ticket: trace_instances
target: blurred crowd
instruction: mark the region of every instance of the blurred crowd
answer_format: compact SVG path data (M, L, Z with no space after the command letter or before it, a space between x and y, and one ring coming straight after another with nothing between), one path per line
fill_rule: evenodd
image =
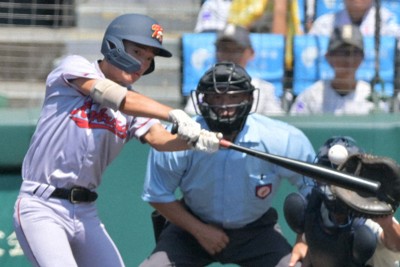
M397 41L400 37L400 4L392 0L334 0L330 1L308 0L206 0L201 2L201 6L194 32L199 33L217 32L216 53L216 61L232 61L245 67L257 55L249 37L254 33L262 33L283 35L285 39L284 56L284 77L282 77L283 91L274 93L274 85L269 81L253 75L253 80L259 90L258 112L268 115L280 115L284 114L299 115L315 114L356 115L370 114L372 112L394 112L398 110L397 92L400 87L398 80L398 54ZM293 75L301 76L294 67L297 59L294 55L295 45L294 38L301 36L315 36L328 39L325 50L317 51L331 68L332 75L321 75L325 71L316 67L315 80L300 90L292 90L297 85ZM392 56L389 60L389 68L391 68L392 78L388 79L382 76L380 69L381 60L377 60L381 52L382 35L392 37L394 41ZM363 62L370 54L374 58L367 67L362 67L364 72L368 72L369 76L358 75ZM196 113L189 96L186 111ZM366 44L365 38L371 38L373 43L373 52Z

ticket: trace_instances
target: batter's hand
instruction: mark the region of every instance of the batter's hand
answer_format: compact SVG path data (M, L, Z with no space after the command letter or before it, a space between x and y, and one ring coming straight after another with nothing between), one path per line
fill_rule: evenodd
M199 137L197 141L193 143L188 143L189 146L193 149L197 151L201 151L211 153L218 151L219 147L219 143L223 136L222 133L216 133L201 129Z
M201 128L200 124L195 121L187 114L182 110L178 109L174 109L169 112L169 118L172 123L178 127L177 129L177 133L180 138L186 141L188 141L188 143L195 143L199 138L201 130Z

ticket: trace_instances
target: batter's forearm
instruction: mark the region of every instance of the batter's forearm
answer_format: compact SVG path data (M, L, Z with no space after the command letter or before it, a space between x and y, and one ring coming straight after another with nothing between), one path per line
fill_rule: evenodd
M172 134L164 128L164 126L160 124L154 124L149 130L146 134L142 136L143 141L144 141L150 145L155 149L159 151L174 151L190 149L186 141L179 138L176 134Z
M169 113L172 109L172 108L152 99L148 97L132 91L128 91L125 98L120 107L120 110L126 114L136 116L155 118L166 121L169 121Z
M124 99L120 105L119 109L126 114L134 116L139 116L143 117L156 118L161 120L168 121L169 119L169 113L172 109L172 108L161 103L148 97L133 91L127 91ZM108 79L104 80L89 79L83 78L78 78L70 81L72 85L73 83L80 91L86 95L91 95L96 85L99 81L108 82L110 86L114 85L116 89L117 88L123 87ZM111 87L110 91L113 91Z

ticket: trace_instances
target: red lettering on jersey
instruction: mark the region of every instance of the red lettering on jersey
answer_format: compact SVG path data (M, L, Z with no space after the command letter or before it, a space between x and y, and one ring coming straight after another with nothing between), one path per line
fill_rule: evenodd
M163 29L160 25L156 24L153 24L152 27L153 32L152 37L157 39L161 44L163 40Z
M109 131L121 138L124 139L127 137L127 131L128 127L127 123L121 122L117 118L109 116L107 113L108 108L102 108L99 112L95 110L91 110L92 105L92 101L86 101L84 105L76 109L72 110L70 114L70 118L75 122L77 126L81 128L100 129L104 129Z

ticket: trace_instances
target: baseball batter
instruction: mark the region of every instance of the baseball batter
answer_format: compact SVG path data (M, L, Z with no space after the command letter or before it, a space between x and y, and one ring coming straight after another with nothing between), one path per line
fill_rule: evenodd
M215 134L204 130L181 110L175 110L137 93L127 88L142 76L152 72L155 66L154 56L171 57L171 53L162 46L163 28L154 20L148 16L136 14L127 14L118 17L110 23L105 33L101 49L104 59L91 63L81 56L68 56L61 63L47 78L45 99L36 130L22 166L22 174L23 182L15 205L14 222L17 237L25 254L34 266L113 266L124 266L122 258L98 216L95 201L98 197L96 190L100 183L103 172L128 141L135 138L160 150L179 150L191 148L207 152L217 151L219 140ZM161 125L158 119L177 122L178 128L178 135L171 134Z

